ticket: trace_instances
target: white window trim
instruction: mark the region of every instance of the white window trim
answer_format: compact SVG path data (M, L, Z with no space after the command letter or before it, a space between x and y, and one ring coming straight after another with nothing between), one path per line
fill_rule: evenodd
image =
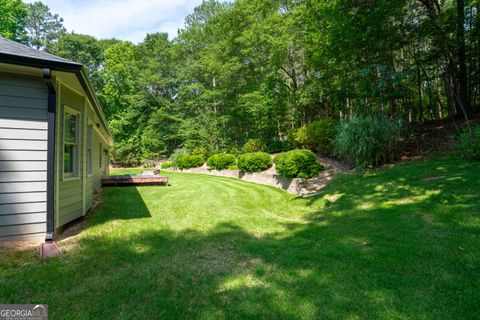
M87 123L86 144L86 149L85 147L87 160L86 163L86 177L91 177L93 176L94 168L94 159L93 155L94 141L93 136L94 138L94 126L93 122L89 119ZM89 128L91 128L91 143L89 147L88 134ZM88 159L89 154L87 150L90 150L90 159ZM89 172L90 170L91 168L91 172Z
M81 112L73 108L69 107L65 105L63 112L63 121L62 126L63 124L62 141L62 181L69 181L80 180L80 142L79 140L81 136L81 131L80 118ZM67 114L73 115L77 117L77 122L76 124L77 128L76 132L77 136L76 138L77 146L77 150L76 159L74 159L75 163L74 172L72 175L66 175L64 169L64 163L63 163L65 148L65 115Z

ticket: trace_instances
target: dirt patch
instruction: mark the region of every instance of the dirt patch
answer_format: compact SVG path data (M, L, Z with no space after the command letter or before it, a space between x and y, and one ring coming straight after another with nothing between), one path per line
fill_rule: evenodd
M447 119L412 125L409 129L411 134L403 141L401 160L405 160L423 158L431 154L452 152L457 150L458 140L458 135L469 126L474 127L472 126L480 125L480 115L471 118L468 122L464 120L454 120Z
M320 173L319 177L310 179L304 180L303 184L299 192L299 196L308 197L317 194L331 181L335 178L337 174L341 173L345 173L352 172L353 168L343 162L336 159L331 158L317 155L317 160L325 166L325 170Z

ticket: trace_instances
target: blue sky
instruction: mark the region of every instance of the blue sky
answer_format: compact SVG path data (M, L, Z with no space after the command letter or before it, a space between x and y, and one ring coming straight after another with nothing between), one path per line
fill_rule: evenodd
M171 38L175 37L178 29L183 27L183 23L185 16L192 12L194 8L200 4L203 0L85 0L40 0L49 6L51 11L60 15L64 20L64 24L68 31L92 35L98 38L115 38L131 41L135 43L142 41L147 33L160 32L167 32ZM36 0L27 0L24 2L33 2Z

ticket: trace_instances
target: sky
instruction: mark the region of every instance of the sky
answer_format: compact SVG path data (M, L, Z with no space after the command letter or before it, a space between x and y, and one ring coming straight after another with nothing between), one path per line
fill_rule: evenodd
M64 20L64 25L69 32L88 34L94 36L98 39L113 38L132 41L134 44L142 41L147 33L162 32L167 32L171 39L177 35L177 30L184 27L184 18L195 9L203 0L40 0L50 8L51 13L58 13ZM24 0L24 2L30 3L36 0Z

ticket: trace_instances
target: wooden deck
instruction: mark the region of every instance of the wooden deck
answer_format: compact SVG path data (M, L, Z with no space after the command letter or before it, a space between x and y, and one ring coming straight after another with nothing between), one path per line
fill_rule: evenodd
M140 175L136 176L124 175L119 175L115 176L107 176L102 178L102 186L123 186L146 185L168 185L168 177L158 175L152 176L146 176Z

